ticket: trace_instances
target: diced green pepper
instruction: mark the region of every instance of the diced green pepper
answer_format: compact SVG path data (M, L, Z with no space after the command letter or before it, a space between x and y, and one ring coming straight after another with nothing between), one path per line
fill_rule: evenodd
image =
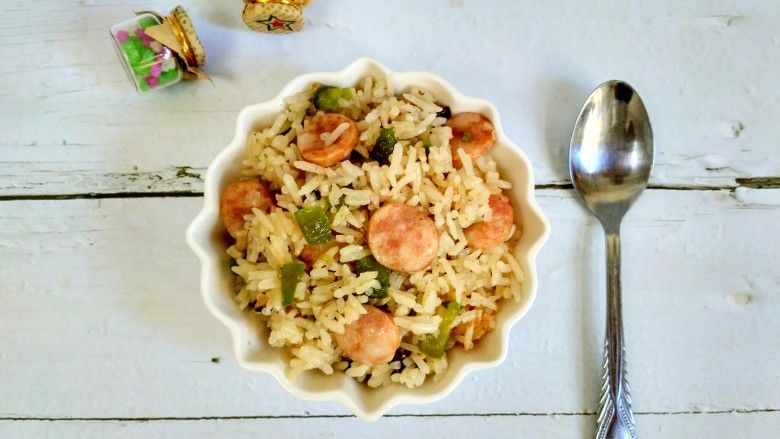
M281 268L281 274L282 306L285 307L291 305L293 302L297 286L301 281L305 267L304 263L297 261L293 261L284 264Z
M319 205L313 205L299 210L293 214L301 229L308 244L315 245L324 244L331 241L332 237L332 230L323 207Z
M397 139L393 128L382 128L373 148L369 153L369 157L373 160L377 161L381 165L388 165L391 154L392 156Z
M467 143L471 141L472 140L472 136L471 132L467 131L465 131L462 135L461 139L463 143Z
M349 88L341 88L330 86L320 86L313 89L312 94L312 103L316 109L331 112L338 112L342 110L341 100L350 101L354 99L353 89Z
M442 357L446 349L449 340L453 322L458 315L460 308L460 304L454 300L448 303L446 311L439 325L438 335L434 334L427 334L418 344L419 349L424 353L430 356L437 358Z
M379 299L387 297L389 284L390 269L380 264L373 256L369 255L360 259L357 264L356 269L356 274L359 275L362 273L376 271L377 275L376 279L380 285L380 289L373 289L368 295L367 297Z

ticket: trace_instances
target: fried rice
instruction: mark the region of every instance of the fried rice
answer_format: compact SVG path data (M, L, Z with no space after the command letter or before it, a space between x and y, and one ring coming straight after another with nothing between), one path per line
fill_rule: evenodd
M452 133L441 113L444 108L429 91L417 86L397 92L385 78L366 77L354 87L352 100L340 99L341 113L355 120L360 133L358 145L349 159L327 168L302 159L295 139L319 112L313 108L310 89L284 99L284 108L271 125L249 135L243 177L262 181L275 196L275 207L267 212L256 208L247 218L246 228L227 252L236 261L232 269L237 278L237 305L254 313L269 327L269 345L290 350L289 373L292 377L309 370L318 370L326 374L343 373L373 387L397 383L412 387L421 386L430 375L434 381L447 370L447 354L435 359L418 348L424 336L437 333L448 302L455 301L461 306L454 323L448 349L469 349L492 328L503 300L520 300L523 273L512 252L521 230L513 226L508 242L486 249L470 249L464 231L469 225L492 219L489 197L512 187L501 178L489 153L473 160L460 149L461 169L454 169L450 144ZM432 218L439 232L438 253L426 269L412 273L391 271L387 298L370 298L367 292L380 287L375 272L356 273L355 262L371 254L366 235L370 216L389 201L416 207ZM372 366L349 359L334 338L365 313L363 304L371 304L392 314L393 321L401 330L401 343L395 358L386 364ZM298 259L307 242L293 214L300 209L315 205L324 206L336 241L304 274L296 289L293 305L283 307L280 274L281 265ZM382 129L393 127L398 141L386 165L370 159L369 154ZM323 134L324 142L336 140L345 127Z

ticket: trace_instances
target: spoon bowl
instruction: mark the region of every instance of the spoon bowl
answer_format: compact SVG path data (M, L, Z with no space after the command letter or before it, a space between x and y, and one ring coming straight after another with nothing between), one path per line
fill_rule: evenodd
M627 379L623 330L620 267L620 221L647 186L654 157L652 130L647 112L641 99L631 86L621 81L608 81L596 88L585 103L575 124L570 145L569 166L574 187L586 205L600 221L605 231L607 256L607 312L602 383L596 439L636 439Z
M574 128L570 148L570 171L573 184L587 206L602 221L608 218L619 221L645 188L652 168L654 152L651 126L647 112L641 98L627 83L620 81L608 81L601 85L590 95L581 111Z

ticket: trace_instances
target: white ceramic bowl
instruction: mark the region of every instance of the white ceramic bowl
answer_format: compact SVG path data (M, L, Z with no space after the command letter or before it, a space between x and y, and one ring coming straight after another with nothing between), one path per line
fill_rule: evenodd
M187 242L201 260L201 292L207 307L231 332L236 357L241 366L251 370L269 373L290 393L304 400L340 402L358 416L370 420L378 418L397 404L429 403L445 397L471 372L497 366L503 361L507 353L510 330L529 309L535 297L537 284L536 255L549 234L549 224L535 201L532 166L523 152L504 135L496 108L487 101L462 95L443 79L428 73L417 72L395 73L371 59L359 59L339 72L305 74L294 79L272 100L244 108L239 114L234 139L213 161L206 172L204 187L204 207L187 230ZM276 115L283 110L283 98L306 89L314 82L339 86L353 86L368 75L388 78L398 93L413 85L422 86L433 92L439 102L451 107L453 113L468 111L483 113L492 121L496 130L496 142L489 152L497 162L502 178L511 182L513 187L508 194L515 208L516 221L522 225L523 235L514 253L526 274L521 302L504 301L497 317L495 329L489 333L468 354L459 348L448 352L449 368L437 384L428 379L423 386L413 389L398 384L374 389L338 373L329 376L317 371L306 372L292 381L286 374L289 355L284 349L270 347L267 342L268 331L255 315L240 311L234 300L233 274L229 271L228 241L219 217L219 197L229 184L239 179L245 143L250 132L272 123Z

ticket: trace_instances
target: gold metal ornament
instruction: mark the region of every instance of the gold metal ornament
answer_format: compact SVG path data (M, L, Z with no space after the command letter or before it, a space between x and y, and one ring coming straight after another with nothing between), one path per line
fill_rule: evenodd
M184 68L183 79L211 79L199 69L206 62L206 54L189 17L181 6L176 6L167 17L162 17L159 13L152 11L141 11L136 14L148 13L156 16L163 24L149 27L144 31L152 38L174 51Z
M313 0L244 0L245 6L243 13L243 18L246 25L251 29L259 32L283 34L300 31L304 27L305 19L304 21L303 9L310 4Z

